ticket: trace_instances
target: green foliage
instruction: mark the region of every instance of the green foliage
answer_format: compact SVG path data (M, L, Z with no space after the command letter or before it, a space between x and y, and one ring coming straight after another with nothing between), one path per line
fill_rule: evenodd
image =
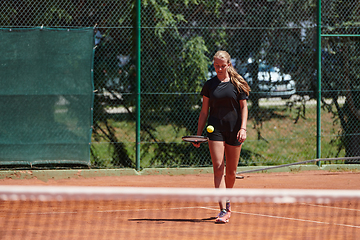
M331 35L343 35L341 34L353 35L353 37L323 37L322 42L324 49L323 56L327 58L323 67L322 82L322 86L323 96L333 99L331 104L324 104L326 110L334 115L334 122L341 122L342 129L337 139L332 141L337 144L338 151L345 149L346 156L359 156L360 152L360 110L360 106L358 103L360 92L360 64L359 60L360 48L359 39L360 33L357 28L359 19L358 12L359 6L353 2L345 2L329 1L324 4L324 13L323 18L328 23L322 32ZM344 106L338 105L338 100L341 96L345 96L346 100Z
M188 159L205 155L206 161L201 161L195 165L210 165L207 149L197 150L188 145L179 143L179 136L195 133L201 98L198 94L203 83L207 80L213 54L220 49L228 51L238 66L245 64L251 57L255 64L262 62L278 67L282 73L289 74L296 83L298 99L285 103L293 111L281 118L272 110L260 106L259 89L257 82L258 65L252 68L255 84L250 95L251 115L249 123L252 127L250 136L254 136L252 144L245 144L242 153L243 159L241 164L253 165L276 158L288 155L281 150L282 145L295 145L297 141L282 138L283 134L268 128L271 120L290 121L299 129L309 118L307 102L316 97L315 36L316 3L311 0L226 1L218 0L142 0L141 5L141 158L146 166L158 165L177 166L188 164ZM135 0L117 1L110 0L92 1L80 1L60 0L54 1L26 0L20 1L3 1L0 13L0 25L10 27L46 26L51 27L94 27L102 37L96 48L94 66L95 91L93 145L92 149L94 165L102 166L134 167L135 132L137 88L137 80L135 63L136 41ZM336 154L341 155L345 148L348 155L356 154L351 143L356 143L359 132L358 103L360 87L360 52L358 37L345 38L323 37L324 63L322 67L322 108L332 115L334 124L341 124L341 129L323 136L336 150ZM359 6L356 1L337 1L322 1L323 34L359 34ZM271 149L268 136L272 132L278 135L279 149ZM307 154L295 153L290 160L303 157L312 158L313 151L307 151ZM308 149L314 149L314 140L304 139L301 143ZM338 103L345 96L345 104ZM329 155L335 154L330 147ZM299 136L306 138L300 130ZM120 58L127 60L122 63Z
M264 111L272 115L264 118L262 134L263 139L258 142L256 130L251 127L253 118L251 115L248 125L248 138L242 148L241 156L239 165L244 166L266 166L290 163L298 161L314 159L316 148L316 107L313 105L307 108L306 117L303 121L303 128L299 129L294 123L297 113L288 107L276 106L268 108L260 107ZM163 140L159 147L149 138L141 143L141 168L158 167L211 166L211 158L210 158L207 144L202 144L200 149L193 147L192 144L182 142L181 138L188 131L186 127L176 127L180 124L168 124L158 122L157 126L154 130L157 139ZM341 131L341 127L340 122L334 123L332 114L324 110L322 115L323 135L322 146L323 158L342 157L346 156L344 147L339 151L338 147L341 142L339 139L333 141L331 136ZM93 154L93 158L98 157L98 167L112 168L119 166L114 164L109 156L112 156L114 150L109 143L96 143L93 148L97 153ZM132 132L134 128L132 124L125 121L119 121L114 127L119 139L123 139L122 133L128 132ZM128 155L133 158L135 154L135 149L133 144L127 144Z

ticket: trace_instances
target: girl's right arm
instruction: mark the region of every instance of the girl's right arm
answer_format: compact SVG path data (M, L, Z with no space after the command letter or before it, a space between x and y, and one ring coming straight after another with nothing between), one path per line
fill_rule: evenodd
M201 135L206 123L208 117L209 111L209 98L204 96L203 95L203 99L201 111L199 116L198 123L197 135ZM196 147L200 147L200 143L194 143L192 144Z

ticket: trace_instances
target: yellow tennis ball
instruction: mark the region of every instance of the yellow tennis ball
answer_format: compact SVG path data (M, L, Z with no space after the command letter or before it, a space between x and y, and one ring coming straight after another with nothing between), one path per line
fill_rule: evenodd
M214 127L212 125L208 125L210 126L207 126L207 131L208 133L212 133L214 131Z

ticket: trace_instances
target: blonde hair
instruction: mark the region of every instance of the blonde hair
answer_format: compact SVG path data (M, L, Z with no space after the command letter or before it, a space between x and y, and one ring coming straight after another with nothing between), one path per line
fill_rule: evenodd
M239 75L233 66L231 62L231 58L229 54L225 51L217 51L213 58L224 59L230 64L227 70L228 73L230 77L230 80L234 86L236 86L237 89L240 93L240 89L245 92L248 97L251 90L248 84L244 79L243 77Z

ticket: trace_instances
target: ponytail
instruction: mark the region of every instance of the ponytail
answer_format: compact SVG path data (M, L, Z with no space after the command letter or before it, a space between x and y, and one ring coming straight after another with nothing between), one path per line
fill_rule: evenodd
M230 65L228 69L228 73L230 77L230 80L234 86L236 86L237 89L239 93L240 92L240 88L248 97L251 90L248 84L241 75L239 75L230 62Z

